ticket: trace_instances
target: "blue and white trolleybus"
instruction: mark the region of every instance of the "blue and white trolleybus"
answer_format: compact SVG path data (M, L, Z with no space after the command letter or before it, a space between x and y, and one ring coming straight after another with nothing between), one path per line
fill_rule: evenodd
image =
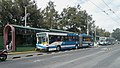
M38 49L48 51L55 50L60 51L62 49L73 49L71 48L79 49L77 48L81 47L85 45L89 45L88 46L92 45L91 37L92 39L92 37L85 35L81 35L74 33L64 33L50 32L39 32L41 33L36 33L37 40L36 47Z

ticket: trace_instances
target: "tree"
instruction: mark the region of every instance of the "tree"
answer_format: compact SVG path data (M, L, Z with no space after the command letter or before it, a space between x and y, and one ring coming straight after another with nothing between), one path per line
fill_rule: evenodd
M78 31L77 28L77 26L78 28L80 24L78 20L79 20L79 16L77 14L77 9L74 7L69 7L66 9L64 9L62 13L60 14L62 14L61 17L62 17L61 24L63 24L66 29L67 27L67 30L72 31Z
M100 26L97 26L96 29L96 35L98 36L109 37L110 36L110 32L109 32L104 29L98 27Z
M77 7L72 7L64 8L63 11L62 11L60 16L61 18L60 23L63 25L60 27L63 27L70 31L77 32L77 33L80 32L80 28L81 29L81 33L87 33L87 29L86 31L87 27L88 23L87 25L88 21L90 25L89 24L89 29L91 27L93 23L91 22L93 22L92 19L91 15L87 15L89 14L84 10L79 9L81 8L80 5L77 5Z
M58 15L59 17L57 10L56 12L54 2L50 1L49 0L48 5L43 11L42 9L43 22L43 28L45 28L49 29L49 28L53 29L57 29L58 27L57 28L58 22L57 24Z
M114 31L113 29L112 36L113 37L118 40L120 41L120 28L116 28Z

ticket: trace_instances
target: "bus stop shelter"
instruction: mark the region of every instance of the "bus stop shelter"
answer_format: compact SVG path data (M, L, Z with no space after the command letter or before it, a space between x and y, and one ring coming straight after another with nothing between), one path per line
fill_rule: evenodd
M45 30L45 32L49 31L49 30L37 28L27 27L16 25L11 24L7 24L4 28L4 38L3 36L4 42L4 47L6 50L7 45L11 44L11 47L8 48L12 51L15 51L16 50L16 46L20 44L24 44L25 42L28 43L29 42L29 45L31 43L32 45L34 41L35 44L36 40L36 33L39 32L44 32ZM27 41L29 38L30 42L29 41Z

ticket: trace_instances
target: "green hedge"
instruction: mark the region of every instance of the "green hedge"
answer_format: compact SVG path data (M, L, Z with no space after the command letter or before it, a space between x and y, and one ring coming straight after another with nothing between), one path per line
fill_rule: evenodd
M0 36L0 49L3 49L4 48L3 43L3 36Z
M35 47L35 45L31 44L19 44L21 45L18 44L15 46L20 47Z
M16 50L18 52L29 51L34 51L35 49L35 47L17 47Z

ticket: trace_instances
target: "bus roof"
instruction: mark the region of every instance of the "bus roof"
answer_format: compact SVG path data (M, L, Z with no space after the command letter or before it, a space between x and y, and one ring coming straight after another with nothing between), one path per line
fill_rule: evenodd
M50 29L49 28L50 32L54 32L65 33L75 33L73 32L67 31L54 29Z
M85 37L93 37L90 35L84 34L80 34L80 36Z
M40 34L47 33L49 35L55 35L68 36L78 36L78 34L72 33L63 33L51 32L41 32L36 34Z

